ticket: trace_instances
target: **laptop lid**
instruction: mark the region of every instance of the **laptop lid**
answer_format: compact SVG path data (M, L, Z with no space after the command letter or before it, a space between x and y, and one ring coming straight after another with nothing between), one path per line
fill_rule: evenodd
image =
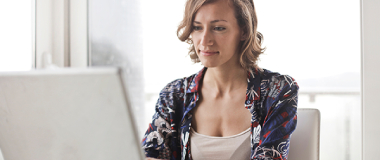
M24 72L18 72L0 73L0 147L5 159L26 160L69 160L101 160L110 159L114 160L129 159L137 160L146 158L142 152L133 119L132 110L129 104L121 70L116 68L90 68L86 69L72 69L40 70Z

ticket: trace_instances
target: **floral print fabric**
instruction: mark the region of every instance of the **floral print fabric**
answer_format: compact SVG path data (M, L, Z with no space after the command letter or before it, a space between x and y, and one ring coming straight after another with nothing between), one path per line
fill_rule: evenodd
M291 134L295 130L297 122L298 85L292 77L274 72L264 69L253 69L247 73L247 81L248 85L246 95L245 108L249 110L251 114L251 160L286 160L289 150L289 146ZM150 124L142 140L142 146L147 157L152 157L161 159L182 160L191 160L190 139L190 129L192 118L192 110L196 105L199 98L199 87L207 68L203 68L200 72L191 76L176 80L168 84L160 93L156 106L156 111Z

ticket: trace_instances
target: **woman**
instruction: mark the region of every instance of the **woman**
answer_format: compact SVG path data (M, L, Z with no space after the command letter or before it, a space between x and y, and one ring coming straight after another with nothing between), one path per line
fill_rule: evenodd
M161 92L156 107L156 112L142 142L143 148L147 157L162 159L182 160L189 159L277 159L287 160L290 137L296 126L297 96L298 86L294 79L290 77L259 68L256 64L258 57L263 51L261 47L262 36L257 30L257 21L253 0L187 0L184 18L178 29L179 40L188 42L191 46L189 54L193 61L202 63L204 67L200 72L191 76L176 80L168 84Z

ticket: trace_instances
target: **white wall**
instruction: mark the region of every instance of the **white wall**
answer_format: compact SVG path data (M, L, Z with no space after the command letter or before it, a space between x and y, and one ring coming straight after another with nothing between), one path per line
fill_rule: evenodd
M380 142L380 129L379 125L380 119L379 113L380 113L379 99L380 83L380 37L380 20L377 15L380 15L380 0L362 0L362 69L362 104L363 108L362 113L363 123L362 127L363 135L363 153L363 160L371 160L378 159L379 155L378 151Z

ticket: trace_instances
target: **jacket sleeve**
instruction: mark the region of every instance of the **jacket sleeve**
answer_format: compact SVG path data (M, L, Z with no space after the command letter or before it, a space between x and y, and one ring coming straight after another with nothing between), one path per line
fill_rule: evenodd
M156 113L153 116L152 121L149 125L149 127L143 137L142 143L142 147L145 152L146 157L150 157L162 159L170 159L172 150L171 143L172 134L175 129L173 122L175 111L176 106L175 101L178 97L179 89L180 91L181 82L179 79L168 84L165 88L161 90L158 101L155 106Z
M266 113L265 118L261 127L260 134L260 140L254 151L252 159L259 160L269 160L274 159L287 160L289 150L291 133L295 130L297 122L297 113L298 91L299 87L293 78L289 76L274 76L269 85L269 91L265 101L264 102L264 106Z

